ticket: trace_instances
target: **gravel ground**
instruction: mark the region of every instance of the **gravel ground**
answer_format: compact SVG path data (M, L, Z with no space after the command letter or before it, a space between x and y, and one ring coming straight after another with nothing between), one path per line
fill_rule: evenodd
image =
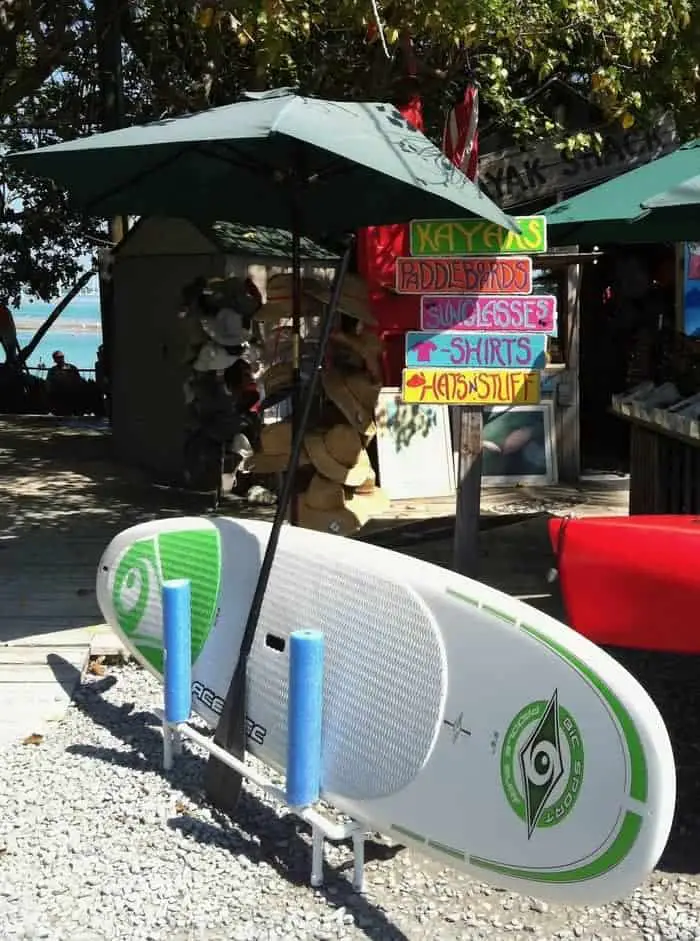
M188 747L171 774L161 771L161 737L152 708L159 704L158 687L146 673L132 665L110 668L105 676L87 678L65 720L38 744L9 747L0 757L0 937L82 941L117 938L132 941L282 941L286 939L432 939L585 939L589 941L630 941L634 939L700 941L700 883L692 860L700 860L697 815L689 810L697 806L696 748L676 741L681 790L679 816L664 866L675 865L680 872L658 872L627 901L599 909L583 910L552 906L488 888L409 852L378 843L378 856L368 864L366 895L356 895L349 886L350 851L344 847L329 849L326 886L314 891L307 884L310 852L307 832L251 787L243 796L239 821L235 827L203 804L201 797L202 758ZM694 690L689 661L663 663L667 692L678 691L684 669Z

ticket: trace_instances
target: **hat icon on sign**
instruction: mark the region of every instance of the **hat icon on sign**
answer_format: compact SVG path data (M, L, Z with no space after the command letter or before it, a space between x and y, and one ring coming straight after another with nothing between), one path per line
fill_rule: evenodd
M425 385L426 380L422 373L418 373L408 379L406 384L408 387L415 388Z

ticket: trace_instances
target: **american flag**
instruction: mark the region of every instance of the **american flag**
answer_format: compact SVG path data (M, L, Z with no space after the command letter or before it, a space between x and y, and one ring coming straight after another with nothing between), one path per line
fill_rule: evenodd
M471 181L476 181L478 174L478 111L479 103L477 86L469 84L465 91L463 100L455 104L447 114L443 135L443 151L450 161L464 173Z

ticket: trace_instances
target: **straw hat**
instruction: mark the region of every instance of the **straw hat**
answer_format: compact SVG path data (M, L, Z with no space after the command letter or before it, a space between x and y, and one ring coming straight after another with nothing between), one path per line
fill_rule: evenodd
M258 474L265 474L278 473L286 470L288 465L292 447L292 424L287 420L263 425L260 435L260 450L253 455L249 462L249 467L252 472ZM303 447L299 461L299 467L309 465L309 459Z
M334 358L336 362L345 363L351 367L366 368L374 380L379 381L382 377L382 371L380 362L383 348L381 341L377 335L369 331L365 330L358 334L335 331L331 336L331 342L338 352Z
M318 431L307 434L304 440L304 445L310 461L319 473L330 480L351 487L359 487L371 477L372 469L369 457L363 447L359 433L348 425L341 423L325 431Z
M377 431L374 422L376 405L381 387L377 384L365 373L347 373L332 369L322 372L322 383L326 395L341 412L352 427L361 434L371 436Z
M374 487L366 492L354 493L340 484L326 479L317 474L312 479L307 489L301 496L298 502L298 521L302 527L345 536L353 534L359 530L373 517L386 512L390 504L386 494L379 488Z
M266 303L255 313L255 318L259 320L277 320L293 317L293 276L289 274L279 274L271 277L268 282L266 294ZM315 286L316 293L323 288L323 283L312 278L302 278L301 310L299 315L307 317L318 316L321 312L319 300L309 290Z
M338 310L347 315L369 325L376 325L376 321L371 313L368 288L364 279L354 274L347 274L343 281L341 293L338 304ZM316 281L307 288L310 294L327 305L330 301L332 288L330 284Z

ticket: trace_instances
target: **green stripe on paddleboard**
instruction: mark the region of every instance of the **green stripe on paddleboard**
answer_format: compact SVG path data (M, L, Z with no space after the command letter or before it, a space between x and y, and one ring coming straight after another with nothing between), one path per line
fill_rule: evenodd
M624 735L629 755L631 771L630 784L630 796L641 803L646 802L648 795L648 774L646 758L639 734L630 715L609 687L595 672L576 656L536 629L521 623L521 629L547 647L579 671L596 689L617 719Z
M517 619L497 609L485 604L481 605L482 610L497 617L504 622L514 625L517 623Z
M451 847L433 840L428 840L427 845L440 852L446 855L461 861L465 861L465 854L461 851L455 849Z
M447 588L445 593L461 601L465 602L490 614L505 622L513 625L517 624L517 618L511 616L490 605L484 604L479 600L469 596L465 595L458 591L451 588Z
M631 798L644 804L648 798L648 768L643 746L634 722L626 709L607 684L586 664L575 655L540 631L526 624L520 623L519 627L526 634L545 646L579 672L599 694L617 720L625 740L630 764L630 782L629 793ZM640 833L643 821L639 814L627 811L617 836L610 846L591 862L575 868L556 871L526 869L475 856L469 857L469 862L480 868L519 879L560 884L584 881L599 877L617 867L630 853ZM490 607L482 606L482 608L508 622L515 623L510 616ZM475 601L448 587L447 594L473 605Z
M624 736L629 754L631 771L630 788L630 797L644 803L648 796L648 775L646 759L639 735L632 719L625 708L606 683L589 667L575 655L533 627L520 623L521 630L547 647L567 662L585 677L603 698L618 721ZM451 588L446 588L447 594L475 606L480 606L475 600ZM482 609L510 623L517 623L516 620L492 607L483 605Z
M618 866L628 855L637 839L642 826L642 819L638 814L627 812L617 837L608 849L591 862L575 868L557 871L521 868L473 856L468 857L469 864L496 873L518 879L551 884L564 884L588 881L606 874Z
M424 836L399 825L391 824L390 829L399 834L418 843L426 845L439 852L454 859L462 861L466 859L465 853L450 846L434 840L429 839Z
M446 591L447 594L478 608L482 605L479 600L463 594L451 588L447 588Z
M392 824L391 829L397 833L415 841L421 843L426 843L427 841L425 837L400 825Z

